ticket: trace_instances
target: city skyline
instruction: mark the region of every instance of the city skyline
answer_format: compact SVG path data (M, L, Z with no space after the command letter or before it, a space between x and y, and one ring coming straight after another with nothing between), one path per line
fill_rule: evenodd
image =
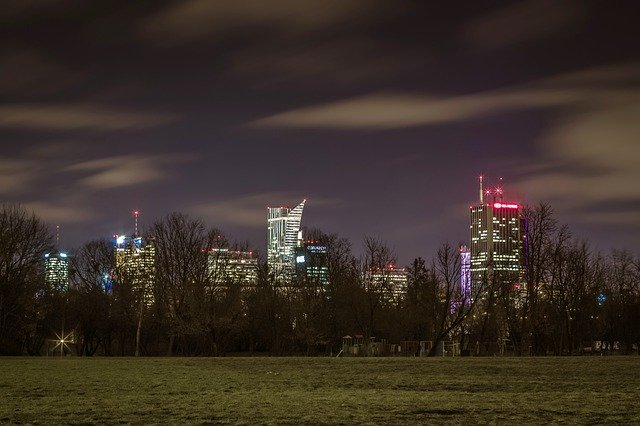
M468 211L476 220L482 208L482 217L487 216L485 219L493 217L491 212L515 212L516 216L523 214L523 209L529 207L534 208L538 203L534 202L530 205L521 203L512 198L508 201L503 201L505 192L503 178L499 178L487 185L487 177L481 174L477 177L480 185L479 200L469 202ZM106 239L112 239L115 247L121 245L120 239L133 239L140 236L155 221L164 219L158 216L146 221L141 220L143 213L140 209L127 211L130 223L122 225L118 232L112 232L107 235L87 235L75 246L60 242L61 236L61 226L49 224L50 228L56 230L56 239L55 250L69 251L78 248L83 244L93 240ZM304 230L317 229L324 231L311 224L302 221L302 211L307 201L306 197L301 203L293 208L283 205L275 208L267 207L268 212L267 219L267 237L262 241L242 241L229 234L224 234L229 240L229 249L238 244L247 245L259 255L263 256L265 261L269 261L269 248L273 243L271 236L271 223L275 218L271 217L272 212L281 211L286 213L280 219L287 219L287 212L295 212L294 227L297 241ZM459 244L463 247L474 246L474 234L480 232L474 226L468 227L469 216L463 228L466 232L466 236L456 241L450 239L441 241L443 243ZM417 257L427 257L434 253L419 253L405 259L399 259L399 264L407 264ZM393 240L380 240L387 245L397 255L398 249ZM359 241L352 241L355 254L360 252ZM578 238L591 242L587 236L577 234ZM363 237L371 237L378 238L378 234L364 234ZM450 234L461 234L460 229L453 229ZM289 262L293 265L293 252L291 250ZM215 224L205 223L210 228L216 228ZM286 230L291 241L291 230ZM611 249L621 249L614 245ZM197 220L202 217L194 216ZM288 220L284 220L285 227ZM471 236L467 230L471 229Z
M390 4L373 0L295 2L274 0L267 9L245 0L224 6L198 0L132 3L123 1L79 3L60 0L41 2L9 1L0 12L2 40L0 46L0 196L5 203L22 203L50 224L62 226L62 246L72 248L94 238L130 230L129 210L140 209L142 226L173 211L182 211L260 249L264 246L264 208L272 203L293 205L303 197L309 200L304 224L348 238L358 251L364 236L378 237L393 247L403 265L416 256L429 257L443 241L457 244L468 240L468 205L476 199L476 176L504 177L507 193L522 205L548 201L561 221L604 253L615 247L638 251L640 194L637 187L640 131L636 118L640 102L640 66L635 18L640 8L636 2L621 2L613 9L600 2L503 1L459 7L404 0Z

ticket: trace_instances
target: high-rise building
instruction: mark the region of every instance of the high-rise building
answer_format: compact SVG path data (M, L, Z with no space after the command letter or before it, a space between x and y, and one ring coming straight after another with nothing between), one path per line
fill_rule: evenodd
M214 248L209 250L208 257L208 272L214 286L232 284L236 284L248 287L255 285L257 280L258 260L253 252L247 251L230 250L226 248Z
M153 243L135 234L131 237L116 234L115 239L116 282L130 285L133 293L138 294L142 293L145 300L148 305L153 304L154 300L153 293L153 289L155 277L155 257L156 251Z
M311 241L305 241L295 249L295 260L296 276L301 280L309 280L324 285L329 285L329 272L327 260L327 246Z
M374 286L383 293L384 298L387 302L394 303L398 303L406 298L408 282L407 270L404 268L397 268L394 264L390 264L382 268L373 268L369 270L365 279L367 286Z
M56 290L60 292L64 292L68 290L69 282L69 258L66 253L55 250L55 251L45 254L45 281L48 287Z
M461 246L460 249L460 292L461 298L467 305L471 300L471 253L466 246Z
M302 214L306 200L304 200L298 205L292 209L285 207L268 208L268 236L267 259L268 265L271 271L275 272L276 276L285 279L291 279L295 270L295 249L302 241L300 229Z
M517 282L521 277L523 269L522 264L523 239L524 235L523 225L522 208L518 203L503 201L502 196L503 192L501 186L486 192L483 187L483 178L480 177L480 203L470 207L471 261L470 269L472 282L480 282L491 280L495 277L501 281ZM485 196L492 198L489 202L485 202Z

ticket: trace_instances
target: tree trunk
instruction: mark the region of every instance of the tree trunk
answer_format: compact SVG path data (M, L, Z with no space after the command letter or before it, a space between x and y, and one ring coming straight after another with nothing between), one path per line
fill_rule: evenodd
M170 357L173 355L173 349L175 336L172 333L169 337L169 341L167 353L167 356Z
M139 357L140 356L141 348L140 349L141 343L141 332L143 315L144 307L144 296L142 296L140 302L139 312L138 319L136 334L136 342L135 357Z

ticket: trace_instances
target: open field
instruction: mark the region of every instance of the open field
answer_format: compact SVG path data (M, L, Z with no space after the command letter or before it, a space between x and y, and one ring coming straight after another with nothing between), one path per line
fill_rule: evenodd
M584 357L580 358L358 358L119 358L10 358L0 359L0 422L39 423L143 423L156 422L179 423L265 423L347 423L492 422L544 423L563 421L585 423L640 423L640 357Z

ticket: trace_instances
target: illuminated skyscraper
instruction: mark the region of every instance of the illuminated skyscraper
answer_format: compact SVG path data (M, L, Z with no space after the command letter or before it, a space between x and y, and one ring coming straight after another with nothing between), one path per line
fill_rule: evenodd
M460 291L461 297L465 303L470 302L471 298L471 253L465 245L460 248L460 265L461 269L460 278Z
M312 281L324 285L329 284L329 272L327 260L327 246L308 241L305 241L295 249L295 261L296 275L299 279Z
M123 284L130 285L134 294L142 294L148 306L154 303L153 291L155 276L155 247L152 241L148 241L139 236L128 237L123 235L116 235L115 240L116 282Z
M277 276L287 279L293 276L295 264L295 249L301 243L300 227L303 210L306 200L304 200L298 205L292 209L285 207L268 208L268 237L267 260L270 270L275 272Z
M397 268L394 264L390 264L382 268L373 268L366 272L365 280L366 286L372 286L382 293L385 300L389 303L397 304L406 298L408 281L407 269L403 268Z
M258 260L253 252L232 250L224 248L214 248L209 251L208 258L208 272L214 286L231 284L235 284L249 287L256 284L258 267Z
M480 203L470 207L471 259L471 277L473 282L481 282L485 280L490 280L496 275L500 281L516 283L521 277L522 271L523 229L522 208L518 203L502 201L502 188L498 187L493 190L484 191L482 176L480 182ZM485 203L485 195L492 198L491 202Z
M57 249L60 244L60 227L56 226L56 250L45 254L45 282L48 288L56 290L60 292L67 292L69 285L69 258L67 254Z
M45 281L48 287L56 290L60 292L64 292L68 290L69 282L69 259L67 254L58 250L45 254Z

